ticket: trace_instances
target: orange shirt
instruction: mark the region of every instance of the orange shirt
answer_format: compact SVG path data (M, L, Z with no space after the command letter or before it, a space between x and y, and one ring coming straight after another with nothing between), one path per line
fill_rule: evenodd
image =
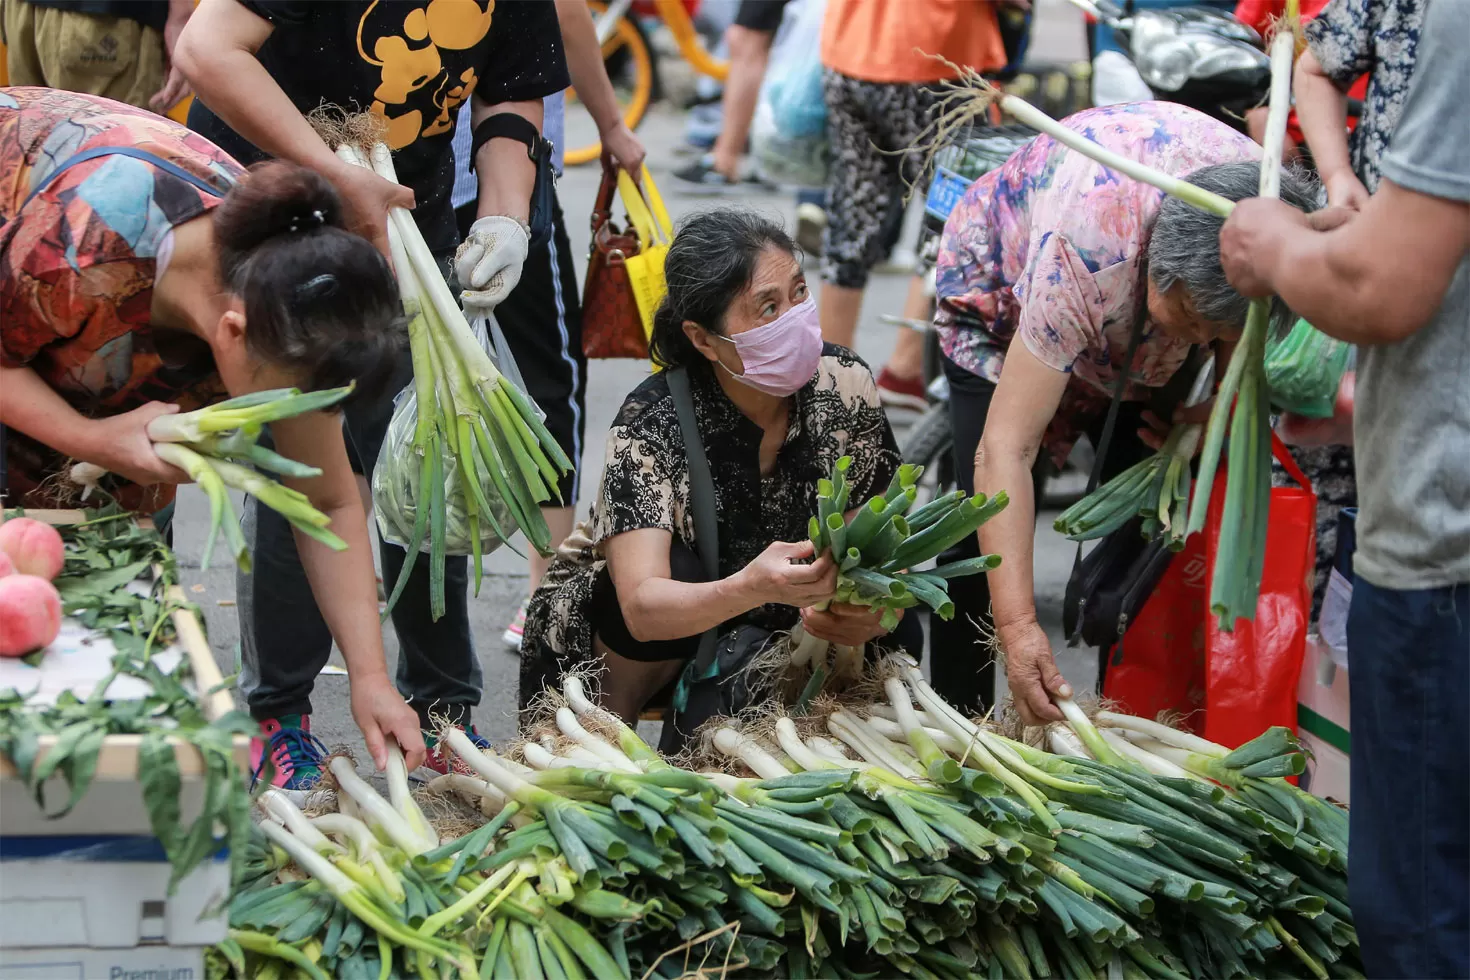
M993 0L828 0L823 29L821 54L823 65L855 79L887 83L921 83L953 78L956 73L940 61L926 55L939 55L951 62L983 72L999 69L1007 63Z

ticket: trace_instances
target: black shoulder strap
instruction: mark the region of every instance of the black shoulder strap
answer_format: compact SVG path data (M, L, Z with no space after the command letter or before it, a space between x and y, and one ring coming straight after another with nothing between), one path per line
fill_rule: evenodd
M696 540L695 549L709 581L713 582L719 579L719 551L717 510L712 476L702 439L698 430L688 376L685 367L668 370L667 379L683 436L688 464L691 502ZM695 665L694 677L703 677L713 660L717 632L711 628L701 638Z
M130 146L101 146L84 150L68 158L48 174L33 187L21 205L22 209L55 179L72 167L90 160L108 156L123 156L142 160L162 171L183 180L200 190L215 197L223 197L229 189L214 186L196 175L189 172L149 151Z
M1120 409L1123 396L1129 381L1129 372L1140 343L1147 312L1145 307L1135 319L1121 372L1115 384L1110 406L1107 414L1087 486L1087 493L1097 489Z
M1097 489L1111 442L1124 393L1129 382L1129 372L1141 340L1144 325L1147 318L1146 299L1135 318L1122 368L1115 384L1108 412L1095 454L1094 462L1087 485L1087 495ZM1078 542L1069 582L1076 580L1083 561L1083 543ZM1079 607L1074 631L1067 639L1069 647L1080 644L1083 618Z

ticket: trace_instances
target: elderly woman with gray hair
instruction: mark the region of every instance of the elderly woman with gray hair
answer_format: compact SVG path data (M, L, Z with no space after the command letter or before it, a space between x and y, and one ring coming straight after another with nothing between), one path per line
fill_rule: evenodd
M1049 639L1037 620L1032 565L1036 494L1032 467L1042 449L1059 465L1083 433L1097 446L1115 384L1126 374L1123 407L1102 467L1104 481L1142 458L1177 414L1173 412L1206 346L1234 342L1242 329L1248 304L1223 277L1218 250L1220 221L1040 135L970 188L947 222L937 265L938 325L951 394L956 472L966 492L1007 490L1013 503L961 549L964 556L999 552L1005 563L988 575L954 582L950 591L958 612L950 624L933 623L934 683L949 700L973 709L992 704L993 666L975 645L993 631L1005 654L1009 685L1019 712L1029 723L1062 719L1050 696L1071 694L1055 664ZM1078 113L1062 123L1117 153L1235 200L1257 194L1260 148L1242 134L1192 109L1169 102L1111 105ZM1282 198L1310 210L1315 195L1290 173L1283 179ZM1136 324L1139 330L1133 361L1125 363ZM1191 410L1202 420L1208 405Z

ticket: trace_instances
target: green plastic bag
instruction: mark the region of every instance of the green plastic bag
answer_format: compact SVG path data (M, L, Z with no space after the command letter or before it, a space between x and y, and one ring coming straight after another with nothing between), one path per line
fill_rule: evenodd
M1265 371L1273 407L1308 418L1327 418L1332 416L1338 387L1353 357L1353 345L1329 337L1303 320L1299 320L1281 340L1268 340L1265 358Z

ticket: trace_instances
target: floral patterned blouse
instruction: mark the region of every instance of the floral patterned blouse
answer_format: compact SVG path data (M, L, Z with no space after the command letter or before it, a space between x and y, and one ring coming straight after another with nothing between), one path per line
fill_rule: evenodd
M1164 194L1152 186L1124 177L1042 134L1014 153L1007 162L972 185L948 218L937 258L937 325L945 355L963 369L997 383L1008 347L1016 334L1039 361L1072 377L1042 444L1060 465L1089 418L1106 409L1107 398L1122 367L1133 325L1145 301L1144 274L1149 235ZM1164 101L1106 106L1073 114L1062 123L1113 151L1180 178L1206 165L1259 159L1259 147L1241 133L1193 109ZM1147 325L1129 372L1128 400L1145 399L1142 387L1162 387L1187 358L1191 346Z
M722 578L738 572L774 541L805 541L809 516L816 513L817 480L827 477L838 457L850 455L851 507L886 489L901 462L897 446L868 367L847 349L828 344L814 378L795 394L786 437L771 474L762 477L758 457L763 430L739 411L722 390L712 370L702 365L690 371L691 393L714 484L719 527L719 573ZM656 373L630 392L611 427L600 491L588 517L563 544L528 607L522 650L521 694L524 703L552 679L559 662L572 666L591 657L593 628L587 615L597 577L605 571L603 541L623 533L646 528L665 529L692 548L696 546L685 444L665 375ZM790 606L766 604L727 625L749 623L773 630L789 630L797 623L798 611Z
M1305 26L1306 37L1325 74L1344 89L1365 73L1369 78L1361 119L1349 138L1350 157L1353 170L1371 194L1379 182L1379 164L1400 116L1414 70L1417 48L1427 0L1331 0L1318 16Z
M206 347L185 363L165 363L149 327L158 249L172 228L210 211L243 169L222 150L172 120L106 99L45 88L0 88L0 362L7 367L29 367L81 413L88 416L120 414L154 400L177 402L187 411L214 399L222 390ZM50 502L39 486L67 462L56 452L14 431L7 434L7 482L12 501L40 507ZM140 148L221 190L213 196L142 159L109 154L73 165L31 198L31 192L59 166L82 151L114 146ZM155 510L172 496L173 487L128 488L118 496L124 506Z

